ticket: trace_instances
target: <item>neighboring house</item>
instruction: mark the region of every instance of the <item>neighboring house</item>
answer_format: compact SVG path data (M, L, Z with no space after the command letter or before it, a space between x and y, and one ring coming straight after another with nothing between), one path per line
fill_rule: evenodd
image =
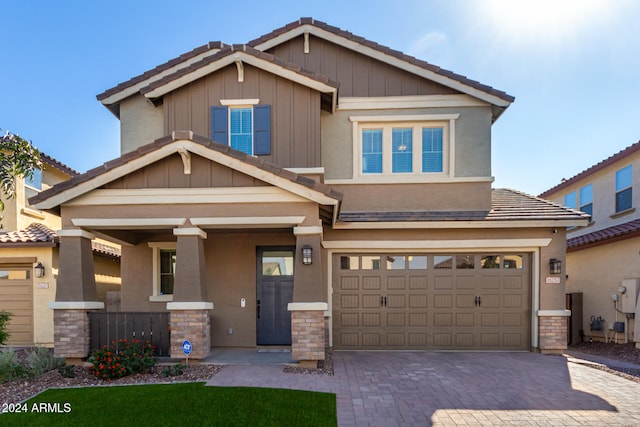
M540 196L587 213L591 216L588 226L569 229L567 241L567 293L582 293L582 319L574 319L580 323L583 335L591 339L640 342L640 335L633 333L639 329L640 309L637 304L640 282L640 208L640 179L640 141L551 188Z
M183 339L191 339L194 359L205 357L211 347L291 346L294 360L323 360L325 344L338 349L561 350L566 347L564 274L550 271L550 260L565 260L565 228L587 224L586 215L516 191L491 188L491 126L515 99L503 92L318 21L306 17L243 45L207 44L104 92L97 97L121 122L121 156L30 199L36 207L62 214L60 281L65 289L51 306L62 331L67 323L86 324L87 310L102 308L92 299L91 266L87 241L97 235L122 245L122 311L170 311L172 356L181 357ZM70 346L63 333L55 339L58 356L86 357L88 342Z
M15 198L10 199L2 198L6 208L2 213L2 230L0 234L0 309L12 313L9 328L10 335L8 345L53 345L54 339L53 313L47 308L50 302L55 301L58 264L58 238L55 231L62 228L59 216L37 209L28 203L27 199L57 184L79 175L78 172L41 152L41 158L44 166L42 170L36 170L31 179L18 178ZM95 264L97 291L97 298L104 302L106 291L119 291L120 285L119 261L120 252L118 247L92 241L93 257Z

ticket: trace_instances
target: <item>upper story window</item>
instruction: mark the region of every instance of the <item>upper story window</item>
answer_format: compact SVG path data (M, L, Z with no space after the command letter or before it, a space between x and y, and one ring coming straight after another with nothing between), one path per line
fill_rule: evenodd
M616 201L615 207L616 213L632 208L632 166L630 165L621 169L616 172Z
M572 192L567 194L564 196L564 206L574 209L577 207L576 194L576 192Z
M30 177L25 177L25 185L39 191L42 190L42 170L40 169L34 169L33 171L33 175L29 178Z
M250 99L246 100L220 100L222 106L211 106L211 139L217 142L227 144L232 148L243 152L249 155L269 155L271 151L270 112L270 105L260 105L258 99Z
M454 147L454 125L458 115L378 116L350 117L354 125L354 178L367 180L402 179L409 177L448 176L453 169L452 162Z
M579 194L580 211L584 212L590 215L593 221L593 188L592 184L588 184L580 189Z

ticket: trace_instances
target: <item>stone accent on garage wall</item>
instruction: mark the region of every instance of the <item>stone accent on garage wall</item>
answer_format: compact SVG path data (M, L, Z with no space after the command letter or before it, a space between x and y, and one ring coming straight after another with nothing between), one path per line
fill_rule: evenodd
M307 365L311 367L317 367L317 362L325 359L325 312L327 308L327 303L290 303L288 308L291 313L292 355L292 359L297 360L303 365Z
M539 348L542 353L560 353L567 349L567 316L541 316L539 319Z

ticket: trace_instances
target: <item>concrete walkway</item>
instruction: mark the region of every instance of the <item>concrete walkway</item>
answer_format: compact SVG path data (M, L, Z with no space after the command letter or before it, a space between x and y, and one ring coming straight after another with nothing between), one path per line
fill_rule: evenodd
M336 393L339 426L511 425L640 425L640 384L584 365L562 356L547 356L535 353L413 352L347 352L335 351L333 355L334 377L283 373L280 365L229 365L207 382L209 386L247 386L296 389Z

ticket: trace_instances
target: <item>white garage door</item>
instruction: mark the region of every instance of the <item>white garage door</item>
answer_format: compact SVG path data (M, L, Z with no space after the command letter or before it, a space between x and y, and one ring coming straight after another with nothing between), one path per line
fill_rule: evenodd
M395 253L391 254L339 254L333 256L333 346L337 349L381 349L528 350L530 346L531 283L530 258L528 254L426 254Z

